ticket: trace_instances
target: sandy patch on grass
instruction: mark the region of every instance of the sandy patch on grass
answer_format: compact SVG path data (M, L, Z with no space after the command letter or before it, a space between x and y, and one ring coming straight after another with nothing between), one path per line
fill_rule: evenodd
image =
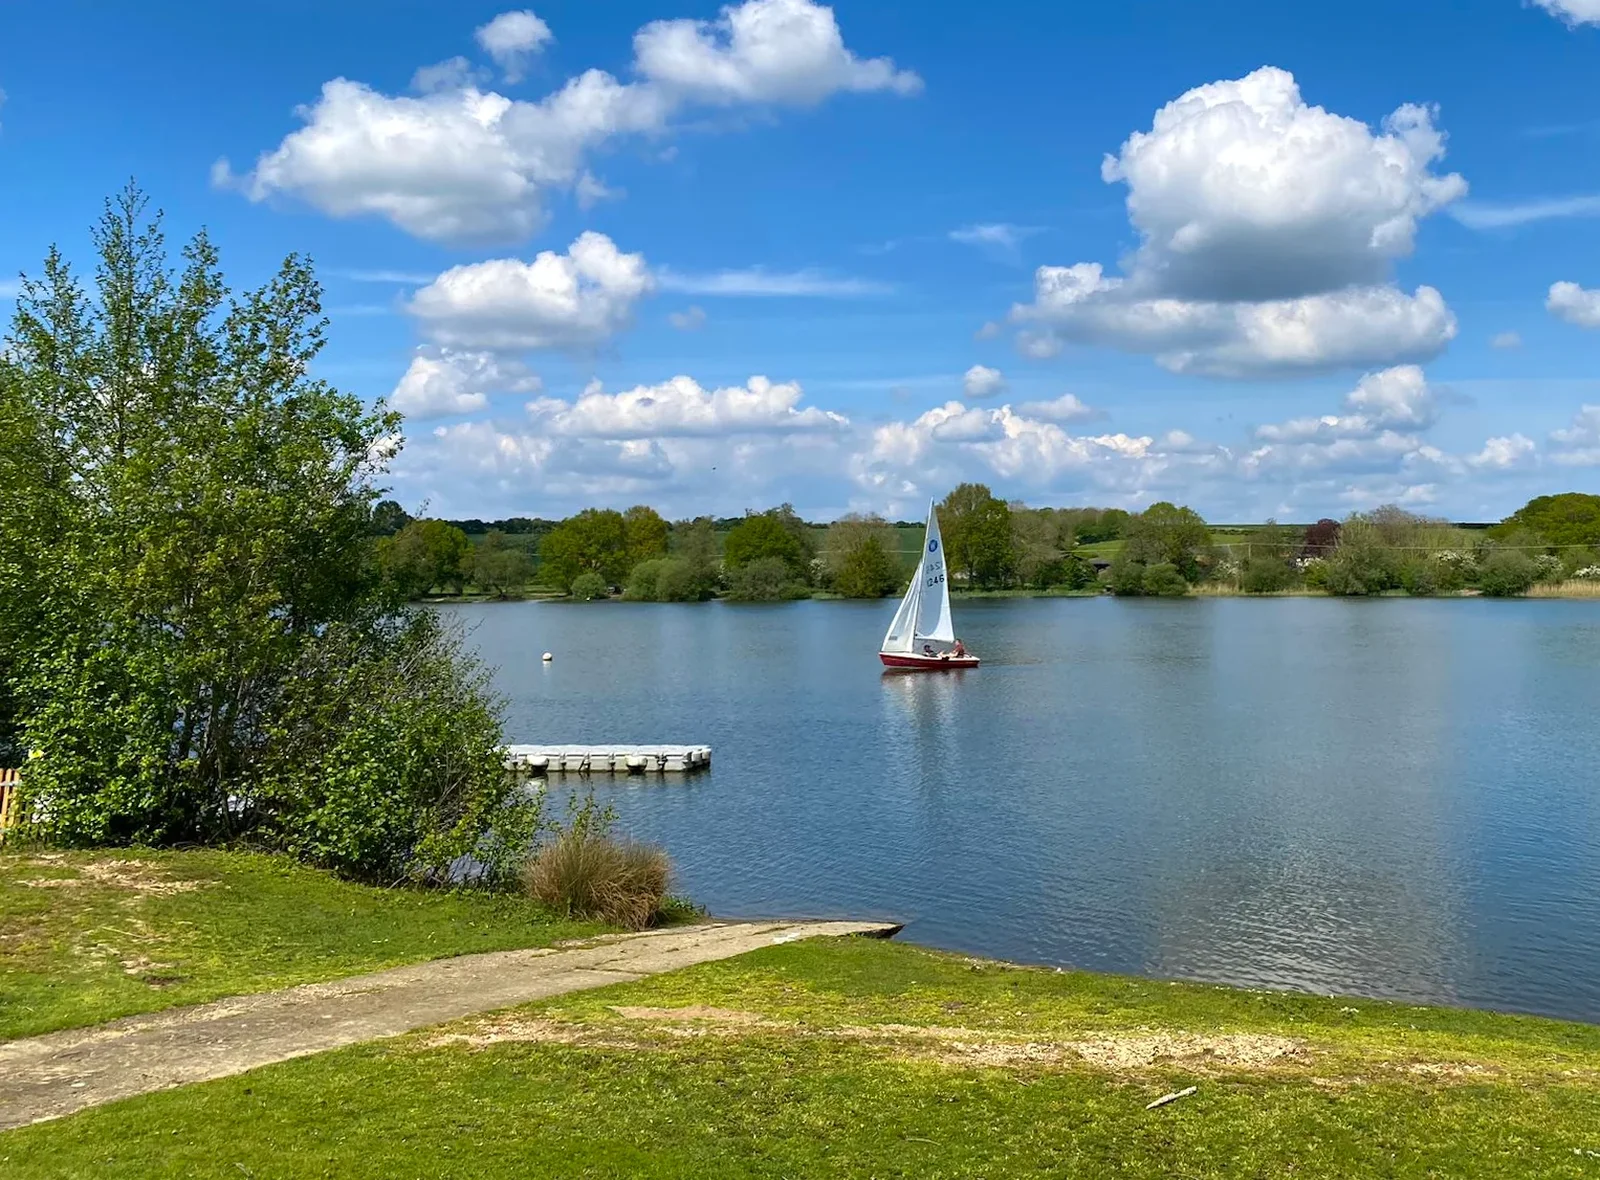
M33 888L72 889L100 885L140 894L160 896L196 891L214 882L174 878L166 875L150 863L127 859L88 861L74 867L80 876L22 879L17 884Z
M765 1025L772 1026L781 1023L770 1021L756 1013L700 1005L673 1008L622 1006L613 1006L610 1010L627 1019L666 1022L707 1022L718 1025L749 1026Z

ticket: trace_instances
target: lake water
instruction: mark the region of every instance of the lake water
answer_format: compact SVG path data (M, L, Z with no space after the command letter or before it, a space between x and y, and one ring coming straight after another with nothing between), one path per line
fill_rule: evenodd
M592 779L631 833L666 846L677 864L680 888L719 915L883 916L908 922L903 938L1008 959L1100 970L1519 1010L1600 1022L1600 603L1570 601L1239 599L1173 601L1093 599L957 601L957 631L985 663L975 672L885 676L874 655L893 603L806 602L776 606L527 603L443 608L466 624L509 699L509 741L712 744L713 770L695 777Z

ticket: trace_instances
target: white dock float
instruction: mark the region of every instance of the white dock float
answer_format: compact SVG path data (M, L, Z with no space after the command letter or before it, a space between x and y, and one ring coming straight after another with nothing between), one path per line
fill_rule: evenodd
M609 745L605 746L512 744L505 747L507 767L536 775L555 773L603 774L633 774L690 772L710 767L711 747L702 745Z

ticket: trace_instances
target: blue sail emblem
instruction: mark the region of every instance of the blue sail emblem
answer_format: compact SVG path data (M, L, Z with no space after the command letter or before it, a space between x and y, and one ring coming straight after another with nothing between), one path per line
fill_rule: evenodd
M930 539L928 542L928 552L932 553L937 551L939 544L938 539Z

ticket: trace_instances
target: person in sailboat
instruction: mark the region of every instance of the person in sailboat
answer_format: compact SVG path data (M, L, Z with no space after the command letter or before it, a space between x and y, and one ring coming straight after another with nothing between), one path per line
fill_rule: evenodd
M952 656L957 659L965 657L967 653L963 643L958 637L954 642L954 646L951 653Z
M931 658L938 654L930 643L924 643L922 653L925 656Z

